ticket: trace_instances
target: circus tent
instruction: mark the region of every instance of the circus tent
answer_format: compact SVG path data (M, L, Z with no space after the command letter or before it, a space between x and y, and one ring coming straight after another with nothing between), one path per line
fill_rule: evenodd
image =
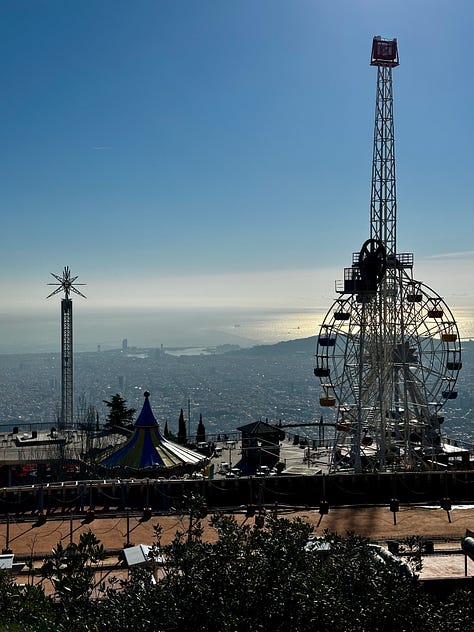
M136 430L131 438L123 445L109 454L99 461L99 465L110 468L121 467L137 469L154 468L173 468L179 466L192 466L199 467L205 463L206 458L200 454L168 440L161 435L159 424L154 416L149 400L150 392L144 391L145 400L141 411L134 425Z

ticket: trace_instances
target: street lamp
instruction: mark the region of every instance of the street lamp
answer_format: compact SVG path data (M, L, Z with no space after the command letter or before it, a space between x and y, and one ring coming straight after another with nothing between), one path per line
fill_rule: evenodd
M231 452L234 448L235 450L235 441L227 441L227 446L229 454L228 458L229 466L229 472L232 468Z

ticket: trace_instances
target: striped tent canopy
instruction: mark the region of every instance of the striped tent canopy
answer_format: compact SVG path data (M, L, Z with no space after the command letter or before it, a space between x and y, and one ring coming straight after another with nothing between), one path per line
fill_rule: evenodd
M123 445L99 461L99 465L110 468L117 467L127 467L137 469L154 468L158 467L165 468L188 465L201 465L205 460L204 456L168 440L161 435L159 426L151 408L149 400L150 392L144 391L145 400L141 411L135 423L135 431L132 437Z

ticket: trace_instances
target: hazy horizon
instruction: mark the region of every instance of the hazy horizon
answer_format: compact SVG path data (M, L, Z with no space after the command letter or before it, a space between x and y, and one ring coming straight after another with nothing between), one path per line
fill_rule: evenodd
M316 335L325 315L331 308L331 304L327 308L281 309L216 308L211 310L201 309L182 309L86 311L73 315L74 351L96 351L99 345L103 351L121 348L123 339L127 339L129 347L158 348L162 345L166 347L211 347L224 344L236 344L244 348L259 344L269 344ZM60 352L60 310L58 305L57 313L28 316L24 314L0 314L0 330L4 333L0 339L0 353L23 353ZM452 308L462 339L474 339L474 309L464 307Z
M95 351L100 344L101 350L121 348L123 339L127 339L129 347L194 347L216 346L222 344L237 344L243 347L275 342L314 335L319 324L324 310L256 309L235 308L178 310L169 308L158 310L120 310L89 312L73 315L74 351ZM34 317L0 314L0 329L9 334L0 340L0 353L60 352L60 313L59 308L55 316L42 314Z

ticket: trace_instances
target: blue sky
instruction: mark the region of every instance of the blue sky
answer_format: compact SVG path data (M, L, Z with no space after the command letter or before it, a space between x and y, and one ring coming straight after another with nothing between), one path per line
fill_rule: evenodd
M474 5L471 0L416 0L395 2L366 0L5 0L0 4L1 134L0 158L2 213L0 260L1 312L58 313L57 297L46 302L50 272L60 274L66 264L86 284L82 311L124 307L329 307L334 297L334 283L369 234L369 209L376 70L369 65L372 36L398 37L400 65L394 72L398 208L398 251L415 253L415 276L437 290L452 305L473 305L473 137L474 89L471 48Z

